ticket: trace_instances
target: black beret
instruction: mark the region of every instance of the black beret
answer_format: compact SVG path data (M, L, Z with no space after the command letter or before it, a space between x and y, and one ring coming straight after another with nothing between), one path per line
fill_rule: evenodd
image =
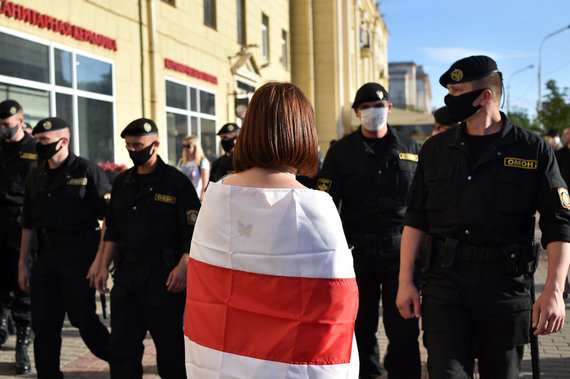
M451 65L451 67L440 77L439 82L443 87L447 87L448 84L453 83L463 83L483 78L493 73L499 72L495 61L487 56L470 56L457 61Z
M40 133L68 128L69 128L68 123L64 120L60 118L54 117L46 118L38 121L38 122L32 131L33 135Z
M218 131L217 135L234 132L240 130L240 128L237 124L233 123L227 123L222 126L222 128Z
M447 106L444 106L439 108L434 112L434 116L435 120L438 124L445 125L453 125L457 123L457 121L453 119L453 118L449 112Z
M142 136L155 134L159 133L156 124L150 119L144 118L140 118L133 121L126 126L121 133L121 138L125 138L125 136Z
M13 100L6 100L0 103L0 119L6 119L14 115L22 109L21 105L17 102Z
M559 136L559 132L557 130L553 129L549 129L546 133L545 136L554 137Z
M389 100L389 95L385 88L381 85L373 82L369 82L360 87L355 96L352 108L357 108L361 104L365 102L374 102L380 100Z

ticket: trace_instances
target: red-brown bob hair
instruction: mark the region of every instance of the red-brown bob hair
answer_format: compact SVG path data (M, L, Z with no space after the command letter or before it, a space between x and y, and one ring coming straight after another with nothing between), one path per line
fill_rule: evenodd
M297 175L314 177L318 170L318 139L315 125L313 108L308 100L301 90L293 84L284 82L268 82L256 90L248 106L244 121L236 141L233 160L235 172L243 171L255 167L273 168L292 167L298 170Z

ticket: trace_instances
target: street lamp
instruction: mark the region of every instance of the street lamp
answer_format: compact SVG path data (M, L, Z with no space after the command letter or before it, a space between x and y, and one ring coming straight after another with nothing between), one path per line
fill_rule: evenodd
M510 113L510 87L511 89L510 83L513 76L518 73L525 70L530 69L534 67L534 65L528 65L512 73L509 78L507 84L507 113Z
M538 112L542 111L541 90L542 81L541 80L541 60L542 48L545 41L552 36L570 28L570 25L567 26L562 28L551 33L544 37L540 44L539 49L538 72L538 94L537 113L538 115Z

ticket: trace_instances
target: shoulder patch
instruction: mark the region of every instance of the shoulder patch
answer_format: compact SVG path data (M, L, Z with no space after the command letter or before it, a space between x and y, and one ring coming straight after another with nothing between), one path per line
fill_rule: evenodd
M69 185L86 186L88 182L88 178L84 177L82 178L72 178L68 179L67 184Z
M567 189L562 187L560 188L558 188L558 193L560 198L561 204L564 208L569 209L570 209L570 197Z
M535 160L527 160L518 158L510 157L506 157L504 160L504 166L507 167L513 167L517 168L533 170L537 170L538 166L538 162Z
M162 194L157 194L159 193L155 194L154 199L155 201L162 202L170 204L175 204L176 202L176 197L168 195Z
M186 217L188 225L192 225L191 226L195 225L198 215L198 211L196 210L187 210L186 213Z
M418 156L417 154L407 153L399 153L399 159L404 160L409 160L414 162L418 162Z
M317 183L316 188L321 191L328 192L329 192L332 184L332 180L324 178L319 178Z
M22 159L35 160L37 160L37 154L33 153L30 153L22 152L19 157Z

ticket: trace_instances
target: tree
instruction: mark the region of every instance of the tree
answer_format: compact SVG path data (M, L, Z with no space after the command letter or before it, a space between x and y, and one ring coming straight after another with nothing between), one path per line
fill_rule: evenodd
M563 129L570 126L570 105L565 100L568 96L568 88L563 88L562 91L558 88L554 80L550 80L545 84L550 93L546 95L547 101L544 102L543 111L539 112L538 117L539 119L547 130L554 129L561 133L562 133Z
M536 119L531 121L529 118L528 113L523 109L515 106L514 111L508 113L508 117L513 123L533 132L541 132L540 126L538 124Z

